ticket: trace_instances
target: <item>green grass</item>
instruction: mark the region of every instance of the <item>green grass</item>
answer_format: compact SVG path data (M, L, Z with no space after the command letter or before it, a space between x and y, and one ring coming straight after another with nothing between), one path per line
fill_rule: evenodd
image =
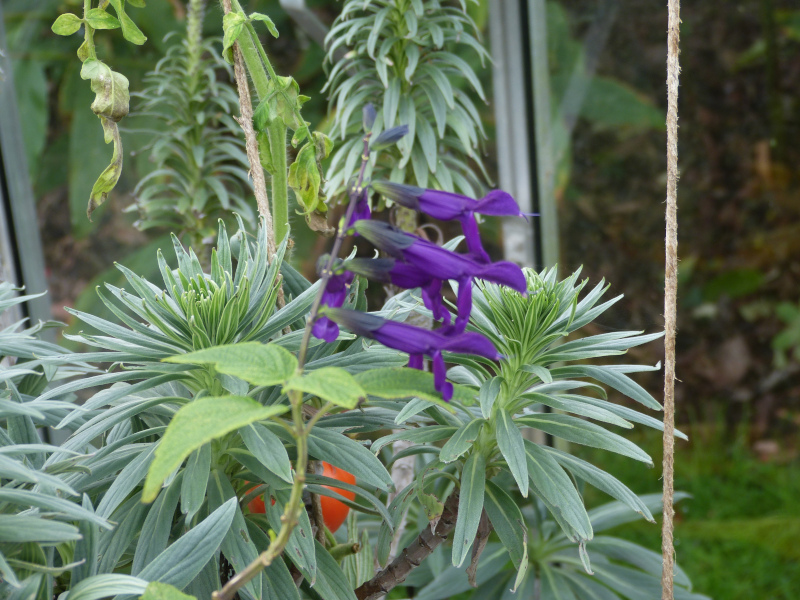
M691 442L676 441L675 488L693 495L676 507L676 528L675 539L677 560L690 576L695 590L718 600L795 600L800 594L800 462L761 462L746 446L743 435L736 439L726 439L714 425L684 428ZM648 469L640 464L620 456L572 445L571 450L619 478L636 493L661 492L661 436L654 432L640 432L629 437L650 453L657 465L656 469ZM614 529L613 534L660 551L660 525L639 522ZM606 502L608 498L594 489L586 488L586 501L590 507Z

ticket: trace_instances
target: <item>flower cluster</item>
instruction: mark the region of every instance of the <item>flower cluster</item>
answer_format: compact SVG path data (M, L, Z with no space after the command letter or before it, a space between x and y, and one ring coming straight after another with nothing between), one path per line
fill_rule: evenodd
M425 355L432 360L435 386L446 401L452 397L453 386L447 382L443 351L475 354L495 361L501 357L488 338L478 333L465 331L472 308L472 283L476 278L507 286L523 294L527 291L527 282L519 266L506 261L492 262L482 246L475 214L498 216L524 216L513 198L506 191L493 191L479 201L462 195L378 180L362 187L360 180L349 189L350 203L344 226L346 233L360 235L390 258L340 260L325 256L320 261L318 269L326 282L312 334L330 343L338 337L340 325L359 335L373 339L387 346L409 354L409 367L421 369ZM406 289L420 288L424 304L441 325L437 330L427 330L357 311L341 308L355 275ZM439 220L456 220L462 225L468 253L454 252L380 221L370 220L369 195L374 191L400 205L419 211ZM442 288L445 281L455 281L458 285L455 320L443 303ZM378 139L398 137L402 132L388 130Z

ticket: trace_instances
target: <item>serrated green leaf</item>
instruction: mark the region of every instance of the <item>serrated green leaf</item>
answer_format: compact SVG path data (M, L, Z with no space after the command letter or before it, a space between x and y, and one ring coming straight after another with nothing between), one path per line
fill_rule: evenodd
M454 412L454 408L442 400L441 393L435 389L433 374L405 367L390 367L365 371L355 375L355 379L368 395L389 400L415 397L435 403L450 412ZM454 385L453 400L468 405L473 404L476 393L466 386Z
M223 397L204 397L193 401L181 408L172 419L156 451L145 481L142 501L148 503L154 500L164 480L176 468L195 450L203 445L228 433L257 421L267 419L287 411L286 406L263 406L251 398L235 396Z
M353 376L343 369L336 367L326 367L312 371L291 378L284 387L284 391L296 390L317 396L336 405L351 409L356 407L360 399L366 398L366 393Z
M195 352L175 356L164 359L165 362L184 364L213 364L215 369L221 373L238 377L254 385L267 386L283 384L292 377L297 367L297 359L288 351L276 344L263 344L256 342L247 342L209 348Z

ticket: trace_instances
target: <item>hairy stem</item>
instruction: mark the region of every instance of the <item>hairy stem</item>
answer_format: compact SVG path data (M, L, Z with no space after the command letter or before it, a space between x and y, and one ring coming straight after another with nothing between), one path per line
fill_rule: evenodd
M423 530L414 542L403 550L399 556L384 569L355 590L357 600L375 600L403 582L410 572L424 561L440 544L446 540L455 527L458 508L458 493L454 491L445 503L442 515L434 531L427 527Z
M212 600L232 600L237 591L258 575L262 570L270 565L282 553L299 518L300 512L304 507L302 496L305 483L305 475L308 462L308 430L304 422L302 410L302 392L292 391L289 396L292 407L292 413L295 439L297 448L297 457L290 499L284 509L281 519L281 528L276 537L265 551L260 554L258 558L226 583L221 590L212 593Z
M318 421L331 407L329 401L305 424L303 413L303 393L298 391L290 391L289 396L292 410L293 430L297 451L294 477L290 499L281 518L281 529L269 546L259 557L226 583L221 590L213 592L211 600L231 600L239 589L250 581L281 555L297 522L301 510L305 510L302 497L308 460L308 436L311 430ZM343 223L340 228L326 268L321 277L323 281L321 285L305 327L303 340L298 355L298 365L296 373L301 374L304 368L312 326L317 314L326 283L332 273L332 267L346 233L346 227L355 209L357 194L351 194L351 200ZM364 136L364 149L361 169L354 190L359 191L363 183L369 151L369 132Z
M327 283L333 274L333 266L340 250L343 241L347 234L347 226L355 210L357 198L361 191L369 158L369 141L372 134L368 131L363 139L362 164L356 181L351 189L350 200L346 213L341 222L327 262L320 275L322 283L310 311L299 354L300 368L304 366L305 358L310 340L311 328L318 315L322 297Z
M275 234L277 239L282 240L289 232L288 215L288 196L286 140L287 128L279 119L275 119L269 126L268 131L270 147L274 169L272 173L272 208L274 215Z
M85 33L84 38L89 58L96 58L96 52L93 37L94 29L84 20L84 27ZM84 19L89 11L92 9L92 0L84 0Z

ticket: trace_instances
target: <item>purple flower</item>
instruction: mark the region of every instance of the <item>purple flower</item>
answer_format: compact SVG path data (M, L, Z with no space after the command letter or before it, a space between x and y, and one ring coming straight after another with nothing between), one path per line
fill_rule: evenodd
M422 365L422 357L427 356L432 358L435 389L441 392L445 400L452 398L453 387L446 379L446 370L442 352L446 351L478 355L491 360L499 360L501 356L488 338L476 332L446 333L418 328L404 323L384 319L378 316L347 309L335 308L325 308L324 315L332 321L347 328L355 334L373 339L386 346L409 354L409 367L420 369Z
M520 210L518 205L511 195L501 190L494 190L478 201L463 195L384 181L371 183L373 189L398 204L424 213L438 220L460 220L469 251L485 262L490 262L480 240L475 213L491 216L525 216Z
M327 306L333 308L337 308L342 306L347 296L349 285L354 281L354 273L347 271L340 273L334 272L330 277L327 282L320 301L320 306ZM312 330L312 334L316 337L330 343L336 340L339 333L339 329L336 323L335 323L323 315L315 321ZM329 256L325 255L320 258L318 265L322 265L324 260L326 264Z
M355 230L377 247L405 263L396 264L389 270L388 277L393 284L406 288L421 287L425 304L433 313L435 319L442 319L449 325L449 317L441 302L441 285L444 280L455 280L459 283L458 314L454 328L458 331L463 331L468 321L472 306L471 297L472 280L476 278L507 286L523 294L527 292L527 283L520 267L510 262L485 263L469 255L458 254L378 221L360 221L354 225Z

